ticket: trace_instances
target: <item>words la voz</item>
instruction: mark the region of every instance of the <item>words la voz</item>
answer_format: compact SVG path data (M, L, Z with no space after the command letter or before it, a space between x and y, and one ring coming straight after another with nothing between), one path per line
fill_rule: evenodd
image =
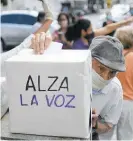
M68 77L64 77L58 87L57 89L53 88L54 86L57 82L59 78L57 77L59 76L48 76L48 79L51 79L51 83L50 83L48 88L47 89L41 88L41 79L39 74L38 77L37 82L37 86L36 86L34 81L31 75L29 75L26 83L25 91L29 91L27 90L32 89L34 91L39 91L43 92L50 91L60 91L62 89L66 89L67 93L69 90ZM62 94L56 94L58 95L53 94L52 98L51 96L49 97L46 93L44 100L45 98L46 104L49 107L60 107L71 108L75 108L75 107L72 103L72 102L75 98L75 95L69 94L66 95ZM20 94L20 102L21 106L25 106L34 105L38 106L39 104L39 102L36 95L34 95L32 96L30 104L25 103L23 100L23 96L24 95Z

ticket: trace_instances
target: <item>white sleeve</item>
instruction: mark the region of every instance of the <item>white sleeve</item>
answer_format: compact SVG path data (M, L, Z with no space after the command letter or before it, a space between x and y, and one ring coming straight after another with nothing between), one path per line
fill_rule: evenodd
M18 51L19 53L22 49L30 47L31 43L31 40L33 36L33 34L32 34L26 38L21 44L17 46L13 49L7 52L1 54L1 76L4 77L5 77L5 61L11 57L17 54L18 54Z
M117 87L115 84L116 87L110 91L112 92L111 96L112 95L109 101L106 105L104 109L101 111L100 115L104 120L104 122L110 123L114 125L115 125L117 124L120 117L122 111L123 101L123 92L121 86L117 85Z
M48 1L44 0L43 1L43 7L45 14L45 19L48 20L48 19L53 20L54 18L53 19L53 14L51 10L51 8L48 3Z

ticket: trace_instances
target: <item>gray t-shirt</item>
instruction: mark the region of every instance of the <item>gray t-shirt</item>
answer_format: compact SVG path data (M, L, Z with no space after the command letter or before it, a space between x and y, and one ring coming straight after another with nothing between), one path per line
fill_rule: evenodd
M93 94L92 107L93 108L95 108L98 115L100 115L104 122L110 123L114 125L115 126L117 124L120 117L122 111L123 99L123 94L122 87L120 82L117 78L116 76L115 78L113 78L111 82L102 90L102 94ZM112 138L113 134L113 132L108 132L110 133L99 134L99 139L104 139L102 138L107 139Z

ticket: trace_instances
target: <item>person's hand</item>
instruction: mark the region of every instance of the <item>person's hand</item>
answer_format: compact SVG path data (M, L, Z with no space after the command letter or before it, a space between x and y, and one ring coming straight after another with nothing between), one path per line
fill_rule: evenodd
M49 34L49 36L45 34L47 33L43 32L40 32L42 33L35 34L32 39L31 49L32 48L33 48L36 54L43 54L44 53L44 49L45 51L49 46L52 41L52 38Z
M96 125L96 123L98 119L98 114L97 116L96 112L94 108L92 111L92 127L95 127Z

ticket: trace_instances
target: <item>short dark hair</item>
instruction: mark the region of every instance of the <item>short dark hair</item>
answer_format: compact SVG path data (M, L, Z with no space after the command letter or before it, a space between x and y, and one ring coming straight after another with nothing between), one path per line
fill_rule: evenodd
M69 26L67 31L65 35L67 40L70 41L76 40L81 37L81 31L83 30L87 31L87 29L91 26L91 22L89 20L85 19L81 19L79 20L73 25Z

